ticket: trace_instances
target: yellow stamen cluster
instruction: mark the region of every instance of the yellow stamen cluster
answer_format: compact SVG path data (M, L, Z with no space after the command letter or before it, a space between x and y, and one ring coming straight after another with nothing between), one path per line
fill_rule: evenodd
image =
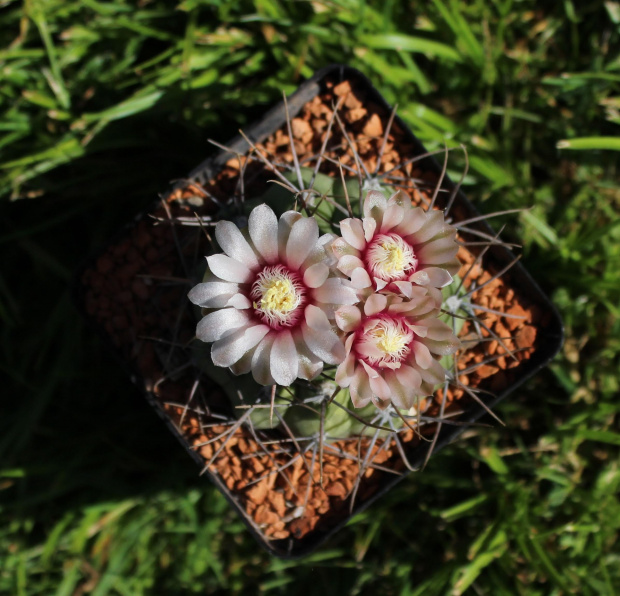
M401 273L404 269L407 263L407 259L401 247L396 244L387 242L380 245L385 252L385 260L383 266L387 273Z
M414 335L411 329L401 321L390 319L377 321L373 328L368 330L362 340L364 342L369 342L374 348L368 353L368 362L391 368L398 368L410 351ZM369 354L376 350L383 356Z
M406 272L415 269L417 261L412 248L397 234L380 235L371 246L368 252L368 263L372 271L373 275L385 280L395 280L403 277Z
M286 313L292 310L296 305L296 295L294 287L290 280L274 279L267 283L262 291L262 297L260 301L260 306L254 301L254 307L264 310L268 309L282 313Z
M252 287L250 295L253 302L253 307L264 320L273 327L286 326L293 324L296 319L295 311L300 305L303 299L304 289L291 272L279 265L266 267L258 276Z
M392 355L400 353L407 345L408 336L404 334L394 327L387 327L385 328L379 328L374 335L376 339L376 345L381 351L387 355Z

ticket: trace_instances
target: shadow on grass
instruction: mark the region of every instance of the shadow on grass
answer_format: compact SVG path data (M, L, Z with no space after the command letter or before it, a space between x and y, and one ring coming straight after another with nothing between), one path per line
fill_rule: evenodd
M81 261L151 201L175 178L203 159L208 149L204 140L181 128L146 120L132 122L133 129L112 127L94 141L86 156L35 180L30 191L43 197L0 203L0 369L7 380L3 382L0 418L0 499L5 515L43 520L58 517L64 511L90 502L117 499L169 489L183 491L191 487L209 487L208 480L198 477L196 467L124 373L107 348L83 322L70 296L74 273ZM116 134L123 134L122 142L114 139Z

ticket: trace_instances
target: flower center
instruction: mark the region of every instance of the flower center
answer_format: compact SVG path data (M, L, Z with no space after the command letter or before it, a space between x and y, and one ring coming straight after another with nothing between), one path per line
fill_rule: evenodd
M286 313L293 309L297 305L298 297L295 292L293 285L289 279L282 280L278 279L273 279L265 285L260 303L260 308L264 310L272 310L282 313Z
M299 308L305 301L305 289L298 276L282 265L265 267L258 275L251 288L250 296L253 302L253 307L261 319L272 327L277 329L284 326L292 326L299 318Z
M389 356L399 356L407 346L407 336L391 325L384 328L380 328L374 335L376 339L376 345L383 353Z
M414 272L417 265L417 259L411 246L400 236L394 233L377 235L370 245L366 257L367 263L373 276L386 281L402 280L410 272Z
M364 325L356 347L358 352L369 364L381 367L394 368L399 368L402 362L411 351L411 344L414 338L414 334L407 324L400 320L389 318L378 318Z

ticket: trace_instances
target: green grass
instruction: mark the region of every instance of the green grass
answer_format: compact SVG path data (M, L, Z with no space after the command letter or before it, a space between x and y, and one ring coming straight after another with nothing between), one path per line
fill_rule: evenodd
M609 595L620 593L620 401L620 190L617 149L620 137L620 3L616 1L438 0L423 2L332 0L322 2L185 0L180 3L163 1L7 0L0 4L0 365L3 375L0 423L0 594L56 594L360 594ZM346 62L364 71L430 149L465 142L471 157L465 190L483 211L532 206L509 225L508 237L524 242L524 263L558 305L566 324L566 346L553 363L498 408L507 428L479 429L435 456L424 473L409 478L311 558L294 562L275 561L261 551L216 490L197 477L195 467L74 310L70 293L73 272L81 260L174 179L183 176L209 153L208 136L225 142L318 68L332 62Z

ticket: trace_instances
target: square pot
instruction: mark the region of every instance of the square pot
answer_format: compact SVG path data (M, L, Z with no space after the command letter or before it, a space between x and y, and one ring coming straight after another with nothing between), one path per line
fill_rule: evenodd
M350 446L337 441L320 455L326 471L323 487L316 473L316 452L293 459L294 447L265 448L275 431L266 431L258 443L256 431L238 423L223 392L197 368L191 346L197 316L185 296L196 280L196 266L209 249L209 219L225 218L230 197L263 192L271 175L259 159L247 160L249 144L241 135L226 144L226 149L201 164L131 223L78 271L75 298L88 320L111 344L135 382L191 456L237 510L261 545L274 555L285 557L305 556L407 474L399 449L405 450L410 467L420 468L427 458L429 446L412 434L400 447L388 445L369 467L361 469L345 453ZM404 174L394 182L405 187L418 203L431 195L424 183L442 182L437 204L442 207L454 195L450 213L457 220L469 220L479 215L460 190L442 173L442 169L360 71L338 64L322 69L300 87L287 101L294 140L301 158L311 159L323 141L330 111L339 100L343 124L369 167L377 164L377 147L388 140L381 171L417 158L394 172ZM434 451L455 439L470 424L549 362L560 348L563 334L561 321L555 309L521 264L516 263L489 285L489 300L501 300L505 309L522 317L517 319L496 318L488 323L499 333L509 332L511 349L519 352L513 360L502 355L503 348L491 340L465 354L473 359L459 368L475 388L495 394L484 399L484 407L460 390L437 398L459 412L459 426L432 424ZM292 161L284 102L268 112L264 118L244 132L253 144L270 153L285 166ZM482 283L507 268L515 257L504 244L493 244L483 252L478 280ZM484 220L470 223L463 237L475 238L495 236ZM352 512L347 497L352 491L351 466L360 479ZM475 264L474 254L462 248L464 263ZM196 212L204 219L205 230L197 225ZM361 449L379 449L360 440ZM223 377L223 382L235 382L235 376ZM247 183L239 186L239 172ZM342 134L340 148L347 144ZM384 471L389 465L396 474Z

